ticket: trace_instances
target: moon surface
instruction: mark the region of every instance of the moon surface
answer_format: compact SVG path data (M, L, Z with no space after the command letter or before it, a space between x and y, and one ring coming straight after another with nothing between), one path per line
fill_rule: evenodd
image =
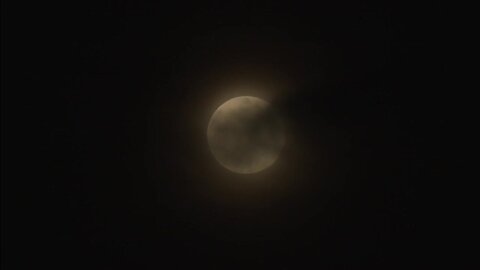
M231 171L242 174L250 174L259 172L271 166L276 161L285 142L285 138L283 126L280 118L275 112L270 104L259 98L250 96L241 96L229 100L220 106L212 115L208 126L207 133L208 142L212 153L216 160L223 166Z

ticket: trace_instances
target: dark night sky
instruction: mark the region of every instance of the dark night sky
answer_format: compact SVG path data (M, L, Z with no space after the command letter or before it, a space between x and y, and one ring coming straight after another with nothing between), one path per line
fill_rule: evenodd
M137 1L102 1L71 3L19 3L4 0L2 16L2 265L7 269L180 269L250 269L357 268L364 266L406 269L423 259L426 241L421 233L421 206L427 198L419 189L431 181L426 169L432 127L438 124L432 114L436 105L431 80L441 74L430 43L436 18L441 13L437 7L403 4L329 1L312 4L219 3L208 5L202 1L191 3L141 3ZM277 164L264 174L247 179L220 169L206 149L205 121L223 94L220 89L230 83L245 81L267 86L270 99L289 123L289 143Z

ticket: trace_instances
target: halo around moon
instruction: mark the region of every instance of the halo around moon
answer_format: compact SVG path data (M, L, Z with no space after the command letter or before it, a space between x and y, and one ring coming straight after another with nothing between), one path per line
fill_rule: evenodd
M208 142L212 153L216 160L223 166L233 172L244 174L250 174L259 172L271 166L276 161L285 142L285 136L283 126L280 118L275 112L270 104L261 99L250 96L241 96L229 100L218 107L211 117L208 125L207 134Z

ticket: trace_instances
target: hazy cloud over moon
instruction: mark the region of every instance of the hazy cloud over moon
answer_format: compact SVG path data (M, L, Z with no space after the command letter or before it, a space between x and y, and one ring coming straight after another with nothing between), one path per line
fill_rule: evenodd
M244 96L231 99L224 103L215 111L210 120L207 132L208 141L211 151L220 164L232 171L245 174L258 172L263 170L272 165L276 160L285 141L283 126L279 117L268 103L258 98L249 96Z

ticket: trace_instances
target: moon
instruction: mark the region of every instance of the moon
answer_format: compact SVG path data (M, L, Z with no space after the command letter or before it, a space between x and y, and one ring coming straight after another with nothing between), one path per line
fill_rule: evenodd
M274 110L270 104L259 98L251 96L241 96L230 99L217 108L211 117L208 125L207 132L208 143L211 151L216 160L224 167L233 172L243 174L253 174L264 170L274 164L278 157L285 143L285 136L283 124L279 116Z

